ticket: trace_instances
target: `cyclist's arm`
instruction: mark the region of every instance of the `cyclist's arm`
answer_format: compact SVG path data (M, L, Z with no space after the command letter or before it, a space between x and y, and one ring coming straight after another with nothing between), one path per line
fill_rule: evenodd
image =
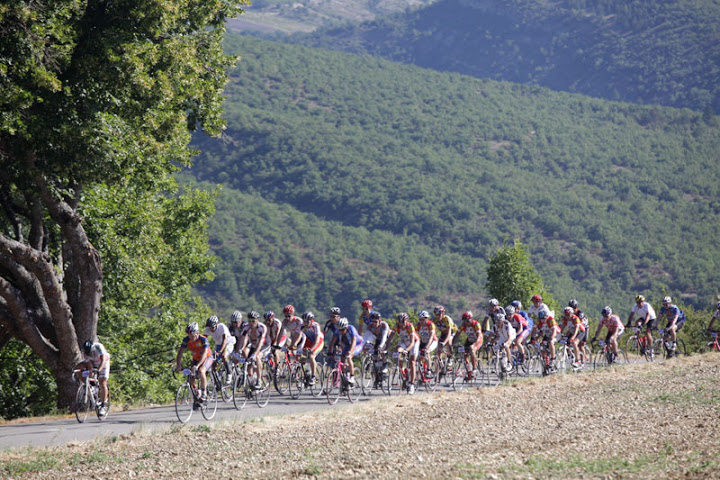
M714 314L713 316L712 316L707 328L708 331L711 331L716 318Z
M634 318L635 313L631 311L628 317L626 324L626 328L630 326L633 318Z
M181 346L178 351L178 353L176 359L176 371L180 371L181 369L181 360L184 353L187 349L186 347Z

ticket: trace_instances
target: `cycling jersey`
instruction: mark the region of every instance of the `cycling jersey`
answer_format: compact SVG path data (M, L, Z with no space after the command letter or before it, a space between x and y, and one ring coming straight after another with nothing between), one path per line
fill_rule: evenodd
M417 334L414 327L410 322L406 322L404 326L400 326L400 323L396 324L393 330L395 333L399 335L401 343L408 345L411 343L412 339L419 340L419 336Z
M643 302L643 304L640 308L636 303L631 309L631 313L635 314L635 318L644 320L647 314L649 313L649 320L651 321L656 318L656 313L651 305L647 302Z
M514 341L516 337L516 331L511 324L507 321L503 321L496 324L498 339L498 345L502 345L510 341Z
M349 352L354 340L355 340L355 347L353 355L359 355L362 351L364 347L365 342L357 330L353 325L349 325L344 335L341 332L337 343L342 347L342 354L346 356Z
M220 353L220 348L222 345L224 337L226 340L226 351L232 351L234 345L236 340L234 336L230 335L230 332L226 325L222 324L218 324L214 332L212 330L210 327L206 327L203 335L209 338L211 337L216 347L216 351Z
M685 315L683 311L679 309L676 305L665 306L663 305L659 312L659 317L665 317L668 322L668 327L671 321L677 316L678 317L677 322L678 324L685 321Z
M512 326L516 331L516 332L520 333L524 331L528 328L528 323L526 319L519 314L515 312L509 319Z
M303 320L299 317L293 315L292 317L286 318L283 323L285 328L292 334L301 334L303 327Z
M474 344L478 339L482 337L482 333L480 324L477 320L471 319L473 320L464 320L461 324L459 328L459 332L465 333L469 342Z
M562 330L568 334L568 335L572 335L575 331L576 326L579 325L580 329L580 332L584 332L586 329L585 325L579 317L572 314L570 318L564 317L563 321Z
M534 326L534 322L532 318L523 310L520 310L516 312L523 317L527 322L527 328L528 330L532 330Z
M536 307L534 304L530 307L529 308L527 312L531 318L536 319L538 318L538 314L541 310L546 312L548 313L548 317L553 317L552 313L549 308L545 303L542 303Z
M264 323L256 322L256 330L254 333L251 326L248 322L247 328L243 331L243 335L248 335L248 346L257 347L261 345L266 346L270 346L266 344L267 331L267 327Z
M388 324L384 321L380 321L377 327L373 327L372 325L368 327L371 332L375 337L375 352L379 351L379 350L384 348L390 329Z
M605 327L611 332L613 332L616 330L620 331L624 331L624 325L620 319L616 314L612 314L608 317L603 317L599 325L600 328Z
M449 333L454 335L458 330L458 328L451 317L447 315L443 315L442 317L436 320L437 329L441 334L444 338Z
M359 326L362 323L366 324L364 325L369 327L372 322L371 318L371 314L375 312L370 311L367 315L362 314L358 317L358 321L357 322Z
M282 322L277 318L273 318L270 321L270 325L268 325L266 320L264 324L267 328L267 333L265 343L266 346L272 346L279 331L281 332L277 343L278 346L284 346L287 339L287 336L284 329L282 327Z
M555 320L552 316L550 316L543 319L538 320L536 324L536 328L542 332L546 336L553 334L557 334L561 332L560 328Z
M417 333L420 340L423 345L433 341L437 341L437 337L434 323L428 319L424 321L422 320L418 322L417 329Z
M84 361L92 363L93 368L97 368L101 365L103 356L107 357L106 361L102 368L98 372L98 378L109 378L110 360L110 356L102 343L95 342L92 347L89 356L83 353Z
M323 330L326 335L329 333L336 337L340 334L337 327L335 323L334 323L330 320L328 320L325 325L323 329Z
M190 341L189 336L184 337L183 342L182 340L181 348L185 348L191 352L194 365L202 359L204 353L210 349L209 344L208 338L202 335L198 335L197 339L193 341Z
M323 348L324 340L324 336L320 329L319 323L312 321L310 325L305 325L303 329L306 339L304 344L304 348L308 349L312 349L313 353L316 353ZM315 344L317 340L317 346Z

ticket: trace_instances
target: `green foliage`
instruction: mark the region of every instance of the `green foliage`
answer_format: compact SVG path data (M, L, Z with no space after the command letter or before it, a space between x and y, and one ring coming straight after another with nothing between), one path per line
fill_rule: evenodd
M16 340L12 340L3 349L0 354L2 368L0 368L0 419L11 419L47 413L54 408L56 397L56 388L49 371L37 356L33 355L29 347Z
M545 293L542 278L535 270L524 245L517 238L512 245L505 244L490 258L488 263L486 288L490 296L499 300L501 305L506 305L515 300L520 300L523 305L531 305L530 297L536 293Z
M296 211L328 227L309 227L292 219L296 213L274 219L273 210L259 211L220 199L212 233L214 251L221 259L216 280L203 291L224 310L253 305L273 307L296 300L304 307L323 308L368 297L381 298L384 310L398 305L427 306L430 298L463 309L479 304L487 259L509 238L518 238L526 247L536 269L561 305L576 297L585 311L597 314L604 305L631 306L635 294L669 289L674 295L689 294L688 302L701 307L718 292L714 286L720 284L720 246L709 240L720 236L720 176L716 167L720 130L704 121L701 112L615 103L554 92L535 86L513 85L397 65L381 60L284 45L247 37L229 36L227 49L244 52L227 88L226 118L228 129L222 141L197 139L195 144L204 151L192 173L202 180L225 183L230 196L261 198L284 211ZM450 253L456 261L445 269L417 256L421 246L438 258ZM343 252L378 238L397 244L374 244L360 258ZM342 226L357 229L335 239ZM288 245L299 236L302 247ZM326 245L337 250L334 258Z
M659 2L643 0L610 0L601 2L522 0L510 2L469 2L462 0L440 0L423 9L405 12L362 23L350 22L340 26L329 26L307 35L297 35L289 40L311 46L372 55L442 71L453 71L478 77L527 84L538 84L556 90L575 92L607 99L690 108L701 110L709 106L720 112L720 86L718 82L720 45L717 41L720 22L720 4L711 0L670 0ZM644 119L647 125L653 122L651 115Z

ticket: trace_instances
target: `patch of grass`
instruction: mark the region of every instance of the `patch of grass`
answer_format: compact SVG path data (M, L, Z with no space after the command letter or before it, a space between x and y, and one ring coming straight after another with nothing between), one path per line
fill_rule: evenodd
M467 463L456 463L453 467L453 473L461 478L476 479L486 479L487 477L484 466L479 464Z
M195 427L194 426L193 431L198 432L205 433L209 433L212 431L211 430L210 426L206 425L199 425Z
M33 459L25 461L9 461L0 468L1 477L6 475L10 477L28 473L37 473L50 470L59 464L59 460L52 454L48 452L38 452L36 456Z

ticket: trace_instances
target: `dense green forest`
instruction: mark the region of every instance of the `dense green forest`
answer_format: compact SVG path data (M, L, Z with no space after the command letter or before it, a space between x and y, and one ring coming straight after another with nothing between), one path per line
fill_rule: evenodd
M231 74L225 109L228 128L222 141L199 139L194 146L204 151L190 172L201 180L225 184L210 232L218 259L217 279L202 290L226 316L233 308L277 308L293 300L303 308L325 308L336 303L346 307L364 297L379 298L385 311L422 302L443 301L459 308L465 300L472 309L486 296L483 287L487 259L506 241L517 238L527 245L533 262L558 301L576 297L593 312L607 303L628 309L636 292L655 300L665 292L704 309L719 291L720 175L717 170L720 134L716 116L691 111L617 103L551 91L537 86L517 85L393 64L379 59L285 45L236 35L226 44L229 52L242 52L243 59Z
M526 84L537 84L557 90L575 92L606 99L698 109L709 107L720 113L720 3L712 0L564 0L553 2L538 0L520 0L509 2L457 0L440 0L425 8L387 16L363 23L355 22L326 27L310 34L293 36L288 40L310 46L342 50L354 53L366 53L441 71L452 71L480 77Z

